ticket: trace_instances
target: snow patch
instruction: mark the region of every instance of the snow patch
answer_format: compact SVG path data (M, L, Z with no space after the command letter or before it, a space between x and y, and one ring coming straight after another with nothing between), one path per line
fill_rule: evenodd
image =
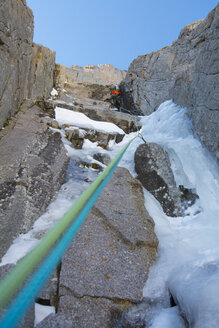
M71 110L65 109L60 107L56 107L55 109L56 119L60 126L64 124L68 124L74 126L95 130L101 132L103 132L115 134L125 134L123 130L114 124L109 122L96 121L89 118L84 114L79 112L75 112Z
M35 326L41 322L43 320L49 315L53 313L55 313L55 307L51 306L47 306L41 305L37 303L35 303L35 319L34 326Z
M53 88L50 94L52 95L50 96L58 96L58 91L54 88Z

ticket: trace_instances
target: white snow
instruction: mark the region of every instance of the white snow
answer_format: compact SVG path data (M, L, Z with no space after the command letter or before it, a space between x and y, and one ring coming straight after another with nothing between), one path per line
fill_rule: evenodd
M96 121L89 118L84 114L79 112L74 112L74 111L59 107L55 108L56 119L61 127L64 124L68 124L74 126L76 126L82 128L93 129L102 132L110 133L115 134L119 133L120 134L124 134L124 131L113 123L107 122Z
M58 96L58 91L54 88L53 88L50 94L52 95L50 96Z
M158 315L153 319L151 324L149 328L185 328L185 326L183 320L179 315L179 311L178 307L173 307L171 308L166 308L162 309Z
M34 326L35 326L39 323L49 315L52 313L55 313L55 307L51 306L47 306L41 305L37 303L35 303L35 319Z

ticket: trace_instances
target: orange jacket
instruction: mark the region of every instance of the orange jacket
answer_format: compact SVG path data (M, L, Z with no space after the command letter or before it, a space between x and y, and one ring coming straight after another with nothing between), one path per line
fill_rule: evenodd
M113 90L112 93L112 95L118 95L119 97L120 93L118 90Z

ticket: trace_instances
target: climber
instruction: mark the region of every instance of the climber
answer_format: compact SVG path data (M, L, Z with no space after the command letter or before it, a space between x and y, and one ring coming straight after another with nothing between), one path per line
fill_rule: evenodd
M104 101L109 102L110 102L113 107L117 107L119 109L121 105L121 98L119 88L117 85L116 87L111 93L111 97L104 100Z

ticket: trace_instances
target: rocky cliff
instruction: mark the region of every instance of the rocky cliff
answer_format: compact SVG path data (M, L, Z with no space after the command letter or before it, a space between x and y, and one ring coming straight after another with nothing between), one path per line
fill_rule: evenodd
M28 80L28 97L32 102L46 100L50 95L50 93L53 87L54 82L53 75L54 77L55 61L55 53L49 49L41 45L33 43L32 46L31 57L31 61L29 69Z
M46 211L47 206L55 197L60 187L64 182L69 159L64 148L58 128L62 128L61 135L72 143L74 156L87 140L98 143L99 152L86 157L86 160L77 162L74 167L70 162L67 175L75 177L82 183L90 183L89 176L78 174L77 168L99 170L111 160L106 152L112 140L119 143L125 134L110 135L90 129L81 131L80 126L64 124L60 127L53 119L55 106L83 113L94 120L113 122L127 133L136 130L131 115L110 110L110 104L100 101L109 94L112 87L123 79L121 86L125 106L135 112L150 114L165 100L171 98L180 105L187 106L197 132L209 148L216 153L218 121L218 7L210 13L206 20L199 21L184 28L177 41L170 46L148 55L138 57L131 65L127 75L110 65L105 65L81 67L75 66L68 68L55 64L55 53L45 47L32 43L33 27L33 15L24 0L2 0L0 6L0 66L2 77L0 83L0 127L5 126L0 132L0 240L1 244L0 255L2 256L17 236L28 231L39 216ZM144 198L140 182L134 179L126 169L119 168L93 208L80 232L76 237L48 285L38 297L43 304L55 305L57 313L40 323L39 327L51 327L59 325L63 327L112 327L121 316L123 311L142 301L142 289L147 279L150 266L156 260L158 241L154 233L154 224L144 207ZM160 146L152 143L141 145L136 152L135 159L136 171L141 182L158 200L167 214L174 216L179 213L181 205L179 201L180 193L176 186L171 170L168 155ZM137 314L137 321L132 325L124 317L117 327L143 327L145 324ZM54 85L60 94L46 102ZM42 236L38 231L37 239ZM195 200L196 195L191 193Z
M73 96L78 96L97 99L102 100L109 95L110 92L115 85L116 84L121 82L125 77L127 71L122 71L118 69L111 65L98 65L96 66L90 65L83 67L76 66L72 66L69 68L57 64L55 72L55 86L59 91L64 89Z
M0 69L1 73L0 88L0 129L8 118L15 113L20 106L22 102L27 96L27 78L29 71L30 64L33 33L33 15L31 10L26 6L26 2L24 1L2 0L0 6Z
M55 53L43 46L32 43L33 31L33 13L27 6L25 0L2 0L0 6L0 68L1 72L0 87L0 128L6 127L0 130L0 205L1 237L1 246L0 255L2 256L14 239L21 233L29 230L35 219L44 212L58 190L65 180L65 172L68 161L65 150L59 135L48 128L44 116L48 115L42 101L49 97L53 84L53 73L55 66ZM41 100L41 108L33 105Z
M33 16L32 12L27 6L25 0L2 0L0 6L0 69L1 73L0 86L0 128L3 128L5 122L18 111L23 102L27 99L31 99L32 102L44 99L48 97L53 85L53 72L55 65L55 53L43 46L32 43L33 33Z
M125 107L133 111L146 115L150 114L157 109L160 104L166 100L172 99L176 104L187 107L197 133L206 146L219 158L218 148L219 140L219 75L219 4L204 20L200 20L183 28L177 40L172 45L137 58L130 65L126 78L122 81L121 86Z

